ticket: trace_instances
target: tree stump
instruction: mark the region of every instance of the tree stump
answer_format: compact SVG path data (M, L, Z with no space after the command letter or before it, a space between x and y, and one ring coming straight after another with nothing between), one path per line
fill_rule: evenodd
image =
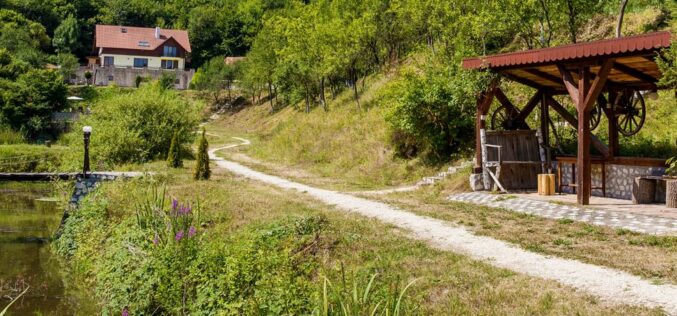
M666 180L666 206L669 208L677 208L677 179L674 179L670 180Z
M649 204L654 202L655 197L656 181L652 179L648 179L640 177L636 177L633 182L632 195L632 200L633 204Z

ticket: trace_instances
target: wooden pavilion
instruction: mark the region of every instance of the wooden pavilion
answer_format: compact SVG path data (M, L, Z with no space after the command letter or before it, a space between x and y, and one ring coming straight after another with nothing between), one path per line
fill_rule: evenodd
M501 105L499 115L492 115L494 120L498 119L503 130L529 130L525 120L536 108L540 106L540 125L541 147L549 148L549 109L555 110L566 122L577 128L577 156L573 161L577 166L575 173L575 185L578 204L588 205L592 188L590 144L602 155L597 160L610 162L618 161L619 133L629 136L637 132L644 122L645 112L643 95L656 92L659 88L656 84L661 73L654 59L660 50L671 45L671 36L670 32L657 32L642 35L502 54L464 59L463 68L489 71L505 79L520 83L536 89L534 96L520 109L511 102L498 85L498 80L493 81L489 88L478 97L476 124L476 159L475 174L486 172L487 149L482 147L488 112L495 98ZM609 142L605 144L591 133L591 124L598 124L602 113L608 118ZM561 104L555 100L554 95L568 95L575 106L577 116L573 115ZM547 166L553 166L548 157Z

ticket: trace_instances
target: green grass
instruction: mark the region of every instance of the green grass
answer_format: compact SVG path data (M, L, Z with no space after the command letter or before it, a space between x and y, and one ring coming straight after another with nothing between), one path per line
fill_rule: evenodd
M215 168L212 180L195 182L190 179L190 171L194 161L186 161L186 167L155 175L155 181L167 181L169 195L183 200L199 198L202 202L203 215L209 224L203 237L216 242L235 245L255 227L265 227L285 219L319 216L326 218L326 224L307 256L317 263L310 281L316 286L315 306L321 308L326 276L327 295L335 308L345 303L355 309L374 307L377 302L395 302L408 284L415 280L406 290L403 301L409 314L434 315L510 315L521 314L560 315L583 314L587 315L660 314L655 310L624 306L612 306L598 303L596 299L550 281L529 277L485 264L454 253L433 249L424 243L410 239L406 231L373 220L338 211L314 201L303 194L286 191L233 177L228 173ZM97 284L104 258L111 244L107 241L121 233L133 236L134 230L111 229L132 219L134 202L150 185L145 179L104 184L96 196L98 201L106 201L105 220L89 223L85 220L74 225L88 225L97 229L84 229L75 241L76 247L70 260L71 270L83 284ZM370 304L362 304L372 291L379 294L368 300ZM137 260L144 260L142 253L135 251ZM373 282L369 281L374 274L378 275ZM267 256L278 256L272 251ZM366 289L371 282L371 290Z
M69 147L57 146L47 147L43 145L21 144L14 144L12 145L4 145L0 146L0 172L30 172L65 171L60 169L64 160L64 156L69 153Z
M388 80L387 76L369 77L366 90L361 93L362 111L357 111L349 90L340 94L333 100L329 100L329 111L325 112L320 108L315 108L309 114L293 107L287 107L271 115L268 104L264 104L245 108L234 114L224 114L224 117L207 125L207 131L220 136L209 139L210 143L233 142L229 137L238 136L252 139L252 146L235 150L251 157L278 166L283 166L288 175L292 175L296 170L298 180L312 183L315 178L332 178L331 187L349 189L369 189L413 183L439 170L441 166L429 166L418 160L397 159L389 145L389 128L384 118L387 105L377 104L373 97ZM315 184L328 185L319 180Z

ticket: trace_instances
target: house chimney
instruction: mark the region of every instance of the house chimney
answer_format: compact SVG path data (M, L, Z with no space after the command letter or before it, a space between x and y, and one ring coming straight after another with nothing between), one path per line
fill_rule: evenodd
M160 27L156 27L155 30L155 37L156 39L160 39L160 29L161 31Z

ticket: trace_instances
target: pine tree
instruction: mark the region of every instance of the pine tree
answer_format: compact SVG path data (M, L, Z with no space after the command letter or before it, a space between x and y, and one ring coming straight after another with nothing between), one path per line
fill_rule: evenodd
M210 176L210 172L208 152L208 143L205 134L205 129L203 128L201 137L198 146L197 161L193 177L196 180L208 180Z
M179 134L175 131L172 138L167 158L168 167L173 168L179 168L183 167L183 162L180 156L180 146L177 139Z

